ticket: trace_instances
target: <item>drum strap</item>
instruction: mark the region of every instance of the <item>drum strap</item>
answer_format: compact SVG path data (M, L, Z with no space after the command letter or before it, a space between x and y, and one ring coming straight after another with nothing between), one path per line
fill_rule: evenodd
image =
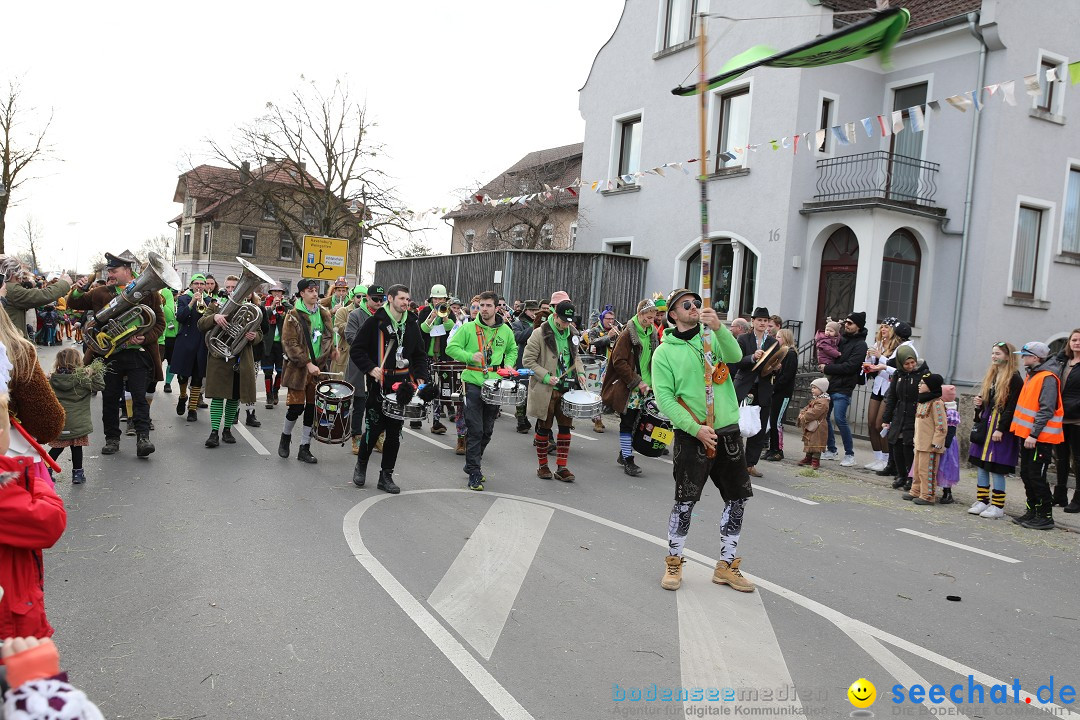
M477 368L486 378L489 372L488 368L489 362L489 348L486 347L483 331L480 326L480 321L478 318L474 323L474 328L477 336L479 351L483 359L483 367Z
M703 424L703 421L698 418L681 397L677 398L677 400L680 405L689 413L696 423Z

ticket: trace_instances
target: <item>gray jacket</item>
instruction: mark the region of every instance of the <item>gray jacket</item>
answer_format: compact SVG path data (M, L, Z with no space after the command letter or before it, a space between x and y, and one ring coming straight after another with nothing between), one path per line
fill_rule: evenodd
M350 348L362 326L371 315L367 312L366 308L358 307L349 313L344 333L346 340ZM364 373L350 359L345 371L345 380L355 387L354 395L358 397L366 397L367 393L366 380Z
M62 280L58 280L54 283L42 289L32 288L25 288L20 284L13 282L7 284L7 293L4 303L8 315L20 332L26 334L26 310L40 307L56 302L59 298L67 295L70 290L70 284Z
M1059 389L1062 366L1055 357L1052 356L1039 365L1029 368L1029 377L1039 371L1050 371L1053 375L1045 379L1042 385L1039 401L1039 409L1035 416L1030 436L1038 437L1045 427L1059 409Z

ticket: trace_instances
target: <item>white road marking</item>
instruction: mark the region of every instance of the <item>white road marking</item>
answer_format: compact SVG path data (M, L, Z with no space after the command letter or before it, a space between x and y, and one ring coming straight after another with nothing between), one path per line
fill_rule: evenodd
M681 686L688 687L765 688L794 686L770 620L759 593L745 594L720 589L711 581L713 568L694 563L685 563L683 573L683 585L677 593ZM775 710L779 701L756 701L740 702L740 707L751 707ZM716 706L716 701L683 702L686 715L691 717L693 707ZM783 701L783 706L802 704L796 699Z
M442 449L454 449L449 446L442 443L428 436L404 426L403 431L408 434L411 435Z
M1003 561L1009 563L1019 563L1022 561L974 547L966 545L913 530L905 528L898 528L897 531L961 549Z
M550 508L499 498L493 503L427 601L484 659L490 659L554 511Z
M760 491L782 497L807 505L818 505L818 502L799 497L755 484L752 486L755 491Z
M258 454L267 456L272 453L262 445L260 441L251 434L243 425L238 423L234 427L237 431L252 447Z
M389 499L429 493L458 493L476 496L472 491L465 489L437 488L433 489L405 491L398 495L383 494L371 497L350 509L343 518L343 534L358 561L461 672L502 717L515 719L532 717L404 587L369 553L362 541L359 524L363 515L374 503ZM857 631L912 654L960 676L972 675L973 681L986 687L1011 684L846 615L832 608L777 584L743 571L744 575L752 580L760 590L771 592L825 619L844 632ZM487 491L485 497L500 497L538 504L592 521L659 547L656 569L661 569L660 560L667 551L668 540L569 506L538 499ZM1054 716L1080 720L1080 713L1053 703L1042 703L1033 695L1021 690L1021 702L1031 698L1031 707L1050 713ZM683 556L712 568L717 560L698 552L686 550Z

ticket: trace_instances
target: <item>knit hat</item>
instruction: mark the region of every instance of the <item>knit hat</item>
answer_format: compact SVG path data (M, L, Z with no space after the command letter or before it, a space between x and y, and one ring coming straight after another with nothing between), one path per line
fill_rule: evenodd
M946 402L955 402L957 395L956 385L942 385L942 399Z
M551 296L549 304L554 307L558 305L561 301L569 301L570 299L569 295L564 291L555 291Z
M895 360L898 368L902 368L908 359L917 359L916 351L910 345L902 345L897 348Z
M195 282L205 282L205 274L197 273L192 275L189 281L189 284Z
M841 323L835 321L830 322L826 323L826 330L832 330L839 336L842 332L842 328Z
M865 312L852 312L847 317L847 319L855 323L860 330L864 329L866 324L866 316Z
M555 308L555 314L567 321L572 321L575 315L575 308L570 300L566 299L559 302Z
M912 332L910 326L906 323L897 319L892 325L895 335L905 341L910 339Z
M815 387L819 389L823 394L828 392L829 384L828 378L824 377L819 377L814 380L810 383L811 387Z
M354 297L359 296L366 296L367 292L367 285L356 285L351 292Z
M934 397L940 397L942 394L942 388L944 383L944 379L940 374L930 373L922 376L921 380L927 387L931 396Z

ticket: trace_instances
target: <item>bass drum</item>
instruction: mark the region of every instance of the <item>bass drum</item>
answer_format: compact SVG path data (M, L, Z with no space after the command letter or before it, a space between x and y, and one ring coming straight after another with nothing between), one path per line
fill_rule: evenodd
M315 402L315 421L312 435L320 443L343 445L351 436L353 394L356 390L349 382L334 380L321 381L316 385Z
M638 419L632 439L632 448L645 457L659 457L674 438L671 421L661 413L654 399L646 400L639 411Z

